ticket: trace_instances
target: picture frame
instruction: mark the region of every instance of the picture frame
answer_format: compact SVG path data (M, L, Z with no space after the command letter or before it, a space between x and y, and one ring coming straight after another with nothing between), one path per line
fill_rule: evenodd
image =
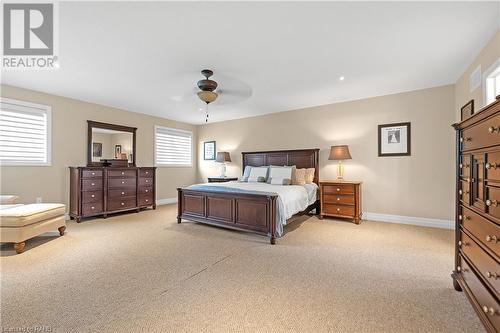
M461 121L463 121L471 117L474 113L474 101L473 99L468 102L462 107L461 108Z
M204 150L203 148L204 154L204 160L215 160L216 158L216 142L214 141L208 141L204 142Z
M395 123L378 125L378 157L401 156L411 156L411 122L403 122L401 123Z
M94 142L92 144L92 156L95 157L102 157L102 143Z
M121 149L122 149L121 145L115 145L115 158L120 158L121 154Z

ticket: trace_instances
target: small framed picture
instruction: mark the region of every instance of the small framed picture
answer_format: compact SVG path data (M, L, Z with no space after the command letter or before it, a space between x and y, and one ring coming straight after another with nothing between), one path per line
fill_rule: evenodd
M378 157L393 156L411 156L411 122L406 122L404 123L398 123L378 125Z
M204 143L204 160L215 160L216 156L216 142L214 141L207 141L205 142Z
M121 145L115 145L115 158L120 158L121 156L121 152L122 148Z
M471 117L474 113L474 100L470 100L469 102L464 105L461 109L461 121L463 121Z
M102 157L102 143L94 142L93 141L92 147L93 157Z

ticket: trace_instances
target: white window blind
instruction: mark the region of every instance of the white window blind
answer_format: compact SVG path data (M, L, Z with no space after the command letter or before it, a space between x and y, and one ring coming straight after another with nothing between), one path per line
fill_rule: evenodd
M176 129L159 126L155 126L155 166L192 166L192 132Z
M0 108L0 164L5 165L51 165L51 108L47 106L30 103L6 98L2 98Z
M491 65L489 69L485 72L484 77L484 93L485 105L489 104L495 101L496 96L500 95L500 57L496 62Z

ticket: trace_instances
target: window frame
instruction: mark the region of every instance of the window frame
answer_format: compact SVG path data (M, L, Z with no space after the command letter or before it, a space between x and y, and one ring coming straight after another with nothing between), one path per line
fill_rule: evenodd
M483 106L490 104L495 101L495 96L494 96L492 101L488 102L487 90L487 82L490 77L494 72L499 71L500 71L500 57L490 65L483 73L482 78L483 98Z
M50 106L15 99L0 97L0 109L2 103L6 103L13 106L13 111L17 110L22 112L22 108L30 108L41 113L45 113L47 115L46 138L46 162L31 161L3 161L0 156L0 167L9 166L52 166L52 107Z
M194 153L193 144L193 132L188 130L184 130L160 125L155 125L154 128L154 166L164 168L193 168L193 159ZM190 151L190 164L159 164L157 161L157 130L159 128L175 132L184 133L189 134L191 140Z

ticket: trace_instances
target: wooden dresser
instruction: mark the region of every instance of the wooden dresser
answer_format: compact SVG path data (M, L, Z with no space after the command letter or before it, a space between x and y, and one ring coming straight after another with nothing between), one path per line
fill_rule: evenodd
M320 213L319 218L321 219L325 216L348 218L352 219L354 223L359 224L361 219L361 186L362 182L352 181L320 181Z
M142 208L151 207L156 209L155 167L126 167L122 168L114 167L70 167L70 217L80 222L82 218L101 215L105 217L111 213L133 210L139 211Z
M452 274L455 290L464 291L488 332L500 332L500 225L500 102L497 97L497 101L485 107L470 118L455 125L457 154L456 163L456 231L455 254L455 269Z

